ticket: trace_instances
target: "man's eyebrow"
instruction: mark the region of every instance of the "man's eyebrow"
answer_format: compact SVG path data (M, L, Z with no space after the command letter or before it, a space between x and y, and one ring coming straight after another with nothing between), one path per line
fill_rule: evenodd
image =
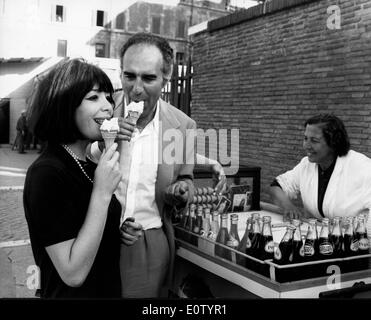
M144 73L140 76L143 77L156 77L158 76L154 73ZM123 70L123 74L128 76L132 76L137 75L134 72L124 71Z

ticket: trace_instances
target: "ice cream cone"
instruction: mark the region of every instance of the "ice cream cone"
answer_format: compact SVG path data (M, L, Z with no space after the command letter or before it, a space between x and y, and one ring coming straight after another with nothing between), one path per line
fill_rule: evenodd
M102 136L105 142L106 151L107 150L111 147L114 142L116 137L119 130L118 122L118 118L113 118L109 120L105 119L102 124L100 128Z
M137 121L139 118L140 117L140 113L136 111L128 111L128 114L126 118L129 122L135 125L136 125Z
M144 106L144 102L142 101L141 101L137 103L133 101L127 106L127 115L126 119L131 123L135 125L136 125L137 121L142 113L143 111Z
M103 139L104 139L105 145L106 150L107 150L111 147L114 142L118 132L116 131L101 131Z

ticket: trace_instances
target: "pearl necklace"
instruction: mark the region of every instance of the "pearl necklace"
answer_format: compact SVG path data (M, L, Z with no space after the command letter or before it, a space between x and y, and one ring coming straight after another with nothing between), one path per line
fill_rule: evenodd
M95 182L91 179L83 168L80 162L79 161L77 156L67 145L63 144L62 145L62 146L72 157L78 165L81 170L83 173L91 183L93 183Z

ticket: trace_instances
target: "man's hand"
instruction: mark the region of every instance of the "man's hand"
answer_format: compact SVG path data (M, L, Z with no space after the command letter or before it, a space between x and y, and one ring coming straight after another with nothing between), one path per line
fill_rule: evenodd
M184 181L180 180L169 186L166 192L166 196L173 204L178 205L187 202L189 195L189 188L188 184Z
M227 179L223 168L219 163L219 162L214 163L211 168L213 172L213 177L214 185L215 185L214 189L217 194L221 194L225 192L227 188Z
M135 222L135 219L132 217L128 217L123 223L120 228L121 240L125 245L133 245L143 234L143 228L141 224Z
M131 123L126 119L121 117L118 118L119 129L120 127L116 140L119 140L130 141L135 127L135 125Z
M135 127L136 126L129 122L125 119L121 117L118 118L119 129L115 142L124 140L125 141L130 141ZM105 145L104 140L100 140L102 141L98 141L98 146L100 151L103 152Z

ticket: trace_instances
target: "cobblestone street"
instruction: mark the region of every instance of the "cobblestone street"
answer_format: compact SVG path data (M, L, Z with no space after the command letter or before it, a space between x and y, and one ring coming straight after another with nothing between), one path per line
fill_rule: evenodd
M22 200L23 194L23 190L1 190L0 193L0 242L16 241L21 240L25 240L29 239L29 235L24 213Z
M37 150L27 150L27 154L20 154L16 151L12 151L9 145L2 145L0 148L0 298L4 297L11 298L15 297L20 298L35 297L34 281L32 283L32 271L35 267L31 248L29 242L29 236L28 229L24 214L23 203L23 188L26 171L29 166L38 156Z

